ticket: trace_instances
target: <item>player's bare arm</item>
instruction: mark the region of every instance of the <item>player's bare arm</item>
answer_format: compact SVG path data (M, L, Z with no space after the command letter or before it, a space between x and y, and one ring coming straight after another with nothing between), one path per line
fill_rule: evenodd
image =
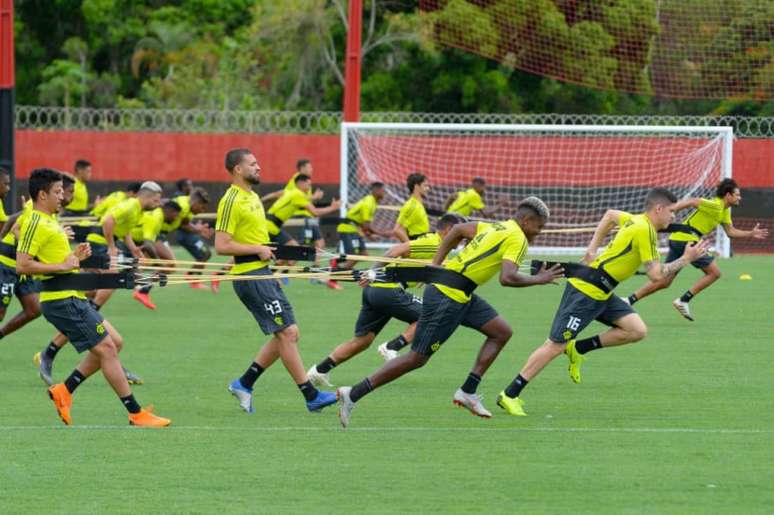
M557 281L563 276L564 270L558 263L550 268L546 268L545 263L536 275L528 275L520 273L517 264L509 260L503 260L502 263L499 279L501 286L514 287L519 288L547 284L557 284Z
M607 210L600 221L597 226L583 258L581 262L588 264L592 262L595 258L598 250L606 237L619 223L621 217L624 213L623 211L615 210Z
M440 266L445 258L452 249L456 248L463 239L470 240L474 238L476 234L478 226L478 222L470 222L463 224L458 224L453 227L442 241L440 246L433 260L433 265Z
M768 228L762 227L757 223L750 231L738 229L732 225L734 224L722 224L724 231L729 238L745 238L764 239L768 237Z

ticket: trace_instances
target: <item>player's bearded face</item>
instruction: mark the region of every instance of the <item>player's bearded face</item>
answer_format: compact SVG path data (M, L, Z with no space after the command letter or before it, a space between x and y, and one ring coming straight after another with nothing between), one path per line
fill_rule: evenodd
M251 184L255 185L260 184L260 172L261 170L254 156L250 155L245 158L243 169L243 177L245 181Z

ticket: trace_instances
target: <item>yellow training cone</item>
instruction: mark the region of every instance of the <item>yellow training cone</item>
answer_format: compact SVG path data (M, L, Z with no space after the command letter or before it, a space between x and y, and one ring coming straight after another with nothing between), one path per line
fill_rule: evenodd
M748 274L744 273L746 274L741 274L739 278L741 280L752 280L752 276L749 274Z

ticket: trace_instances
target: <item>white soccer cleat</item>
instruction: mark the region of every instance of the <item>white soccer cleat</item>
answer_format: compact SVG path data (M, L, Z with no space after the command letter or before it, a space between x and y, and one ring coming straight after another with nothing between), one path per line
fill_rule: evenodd
M388 343L386 342L378 346L378 353L383 357L385 361L389 361L398 357L400 352L392 350L387 347Z
M458 388L453 397L453 403L458 406L466 409L475 415L484 418L492 418L492 413L484 407L481 401L483 397L476 394L469 394Z
M620 296L619 297L620 299L627 304L630 305L630 301L629 301L628 297Z
M229 384L228 391L238 400L240 408L247 413L254 413L254 410L252 406L252 389L244 388L238 378Z
M342 387L338 389L336 393L339 406L338 414L342 427L347 428L350 420L352 411L356 405L350 398L351 387Z
M695 321L690 312L689 303L681 301L679 298L674 300L672 304L675 309L685 318L690 321Z
M316 387L330 387L335 386L330 382L329 373L321 373L317 371L316 364L307 371L307 376L310 382Z

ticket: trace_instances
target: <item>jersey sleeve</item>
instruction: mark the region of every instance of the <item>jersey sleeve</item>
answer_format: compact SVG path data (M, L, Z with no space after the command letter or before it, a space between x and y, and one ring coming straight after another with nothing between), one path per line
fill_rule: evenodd
M643 263L660 259L657 248L657 236L655 231L652 226L643 224L642 226L637 227L633 240L636 245L639 252L640 258Z
M376 209L376 202L373 197L364 202L362 213L362 222L365 223L370 222L374 217Z
M160 232L163 222L163 212L159 211L155 211L147 217L143 225L143 239L147 241L154 241Z
M723 210L722 216L720 222L723 225L732 225L731 211L730 207Z
M518 265L520 264L526 254L528 246L526 238L522 235L517 235L515 234L508 237L504 243L505 246L502 259L510 261Z
M20 229L18 248L18 252L28 254L32 256L37 256L40 249L45 239L40 216L34 214L31 216L26 217Z
M293 191L291 201L292 205L297 208L304 208L308 206L311 202L309 198L303 191L297 189Z
M132 215L133 207L132 203L127 201L128 202L121 202L117 204L109 209L107 214L111 215L114 219L117 226L125 223L129 221Z
M216 221L216 231L224 232L234 235L237 225L239 216L238 209L238 205L235 192L232 190L222 198L218 206Z
M482 198L479 194L474 192L471 196L470 203L471 207L475 210L481 210L485 208L485 204Z
M630 213L626 212L622 212L618 222L619 227L623 227L627 222L631 220L633 215Z

